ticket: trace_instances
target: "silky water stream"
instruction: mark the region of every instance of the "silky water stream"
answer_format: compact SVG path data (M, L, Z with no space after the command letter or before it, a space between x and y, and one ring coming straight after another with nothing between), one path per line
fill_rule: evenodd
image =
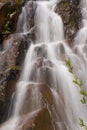
M37 28L36 33L36 37L35 44L33 43L30 45L25 58L24 65L20 78L16 86L16 97L14 105L13 114L11 118L5 123L4 123L0 129L1 130L16 130L20 127L19 126L20 119L23 114L28 114L29 116L34 112L38 111L40 109L46 104L47 107L51 114L52 119L54 128L54 130L80 130L84 129L79 125L79 118L82 118L87 124L87 109L86 105L81 104L80 100L81 98L79 87L74 84L73 81L73 75L69 72L65 62L67 60L65 59L70 59L72 63L74 73L83 81L84 90L87 90L86 86L87 84L86 74L87 72L87 44L86 46L87 38L87 24L86 19L87 21L87 14L86 16L87 10L87 4L86 0L82 0L81 4L83 17L83 26L77 34L77 35L74 41L74 46L72 50L65 41L64 39L64 35L63 24L61 17L57 14L56 14L54 10L56 5L59 1L57 0L52 0L50 1L36 1L33 3L37 5L34 17L34 23ZM26 35L26 34L30 31L27 24L28 14L28 6L30 3L29 1L23 8L18 23L18 30ZM51 104L47 99L44 104L43 102L42 104L42 98L44 89L49 90L51 94L53 100Z

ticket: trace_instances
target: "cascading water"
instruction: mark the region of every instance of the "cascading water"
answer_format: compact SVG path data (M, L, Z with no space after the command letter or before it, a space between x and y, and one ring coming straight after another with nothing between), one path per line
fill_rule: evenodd
M34 20L35 27L37 27L36 32L36 41L35 39L36 44L31 43L31 44L27 52L26 57L24 63L24 68L23 68L21 76L17 84L16 96L13 113L12 118L1 127L0 130L17 130L19 125L21 115L35 111L36 111L43 107L42 100L42 93L40 89L40 84L46 84L49 86L48 88L52 94L53 99L53 103L51 107L47 101L47 107L51 114L52 119L54 126L54 130L82 130L82 129L79 125L79 118L81 117L85 122L87 121L86 116L87 118L86 110L87 112L86 106L82 105L80 102L81 96L79 92L79 88L74 84L73 83L73 77L68 70L67 65L66 67L65 60L70 57L74 70L75 74L77 74L79 78L83 80L84 89L86 90L86 86L87 82L86 80L87 64L86 53L84 50L86 45L87 39L86 35L87 31L86 16L86 8L87 2L84 0L81 2L83 14L84 24L83 28L79 31L75 40L76 45L74 45L74 50L78 53L75 53L68 47L67 42L66 44L64 40L63 23L61 17L54 12L55 5L59 2L56 0L52 0L50 1L39 1L33 2L37 5L35 13ZM19 18L18 27L19 27L17 31L20 32L27 34L29 31L27 20L28 20L28 6L30 3L29 1L23 8L22 13ZM26 103L26 99L28 99L28 103ZM47 75L50 78L46 78ZM83 34L85 36L82 38Z

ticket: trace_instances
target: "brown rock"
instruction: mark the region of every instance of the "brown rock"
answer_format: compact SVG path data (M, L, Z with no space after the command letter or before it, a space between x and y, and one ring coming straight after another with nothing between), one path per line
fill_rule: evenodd
M17 129L20 130L54 130L52 123L52 120L48 110L46 109L48 108L44 108L40 110L35 113L32 118L28 119L22 127L23 128Z
M20 113L20 114L27 113L35 110L39 108L37 107L42 107L46 105L53 105L53 96L49 86L43 83L32 83L28 85L27 88L26 96L24 101L24 105L23 103Z
M3 109L5 113L6 106L7 107L11 98L13 92L15 88L15 85L17 81L19 78L22 65L22 64L24 60L26 51L29 45L25 39L24 37L19 36L19 37L15 35L15 39L12 39L12 45L9 46L7 50L1 53L0 62L0 72L1 76L0 81L0 86L2 86L2 87L4 91L3 90L3 95L5 95L4 105L5 104L6 104L4 109Z

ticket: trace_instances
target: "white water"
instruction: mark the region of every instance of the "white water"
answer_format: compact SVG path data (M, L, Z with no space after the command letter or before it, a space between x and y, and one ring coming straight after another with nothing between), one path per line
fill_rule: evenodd
M41 60L42 64L41 66L42 68L50 70L50 73L49 78L51 78L50 82L49 83L49 88L52 93L54 101L52 111L50 110L49 105L47 105L50 112L52 112L52 118L54 125L54 130L82 130L82 129L79 125L79 118L82 118L87 124L87 110L86 106L82 105L80 102L81 96L79 92L79 88L73 83L73 77L68 70L65 61L68 58L70 58L73 66L74 67L74 71L79 77L79 78L83 80L83 85L85 90L87 89L86 86L87 82L86 78L87 66L87 54L84 49L85 49L86 45L87 37L87 26L85 20L86 22L86 13L85 11L83 15L84 25L78 33L75 39L75 45L74 50L76 53L73 52L64 41L63 23L61 17L54 12L55 4L59 1L55 0L50 0L52 1L40 1L36 2L37 6L37 7L34 19L35 26L37 26L36 37L36 44L31 43L31 44L27 52L21 76L18 83L17 82L16 99L14 108L14 112L11 122L10 120L0 128L0 130L12 130L17 130L18 124L19 120L20 121L19 117L24 114L24 106L29 107L27 112L29 113L39 109L42 107L41 100L41 95L37 82L41 83L42 81L45 82L45 81L41 79L45 79L43 75L44 74L40 72L41 67L38 67L38 60L42 59ZM19 18L18 27L22 21L22 32L26 34L29 30L27 27L27 23L28 11L26 14L26 9L27 9L29 2L23 9L22 13ZM28 93L29 97L33 97L27 100L29 100L29 105L31 106L26 106L26 98L27 92L32 89L31 88L32 84L34 84L34 89ZM81 4L83 12L86 8L87 2L83 0ZM54 118L54 112L56 116L55 120ZM50 63L46 62L50 60ZM47 73L46 71L45 75L45 77ZM20 30L21 25L19 29ZM52 66L50 64L51 62Z

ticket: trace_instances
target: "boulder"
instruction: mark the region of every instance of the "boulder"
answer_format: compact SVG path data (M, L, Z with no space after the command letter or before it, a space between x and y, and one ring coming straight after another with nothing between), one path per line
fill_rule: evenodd
M26 94L24 95L26 95L24 101L24 105L23 103L20 111L20 115L21 113L22 115L28 113L32 111L35 111L37 109L46 105L46 106L49 105L50 105L50 106L54 104L53 101L53 96L51 90L49 86L43 83L31 83L27 86L26 90Z
M17 129L20 130L54 130L52 123L52 121L49 111L48 112L47 108L44 108L35 113L33 117L27 120L23 126L22 127L22 128Z
M52 73L54 72L54 67L56 66L52 63L53 62L47 59L41 58L43 57L39 57L37 58L36 59L33 63L33 68L32 68L29 80L31 81L42 82L49 84L49 82L53 81L53 77Z
M53 123L52 125L52 120L49 110L45 107L42 108L37 110L30 113L26 115L23 115L17 118L18 117L13 117L8 120L7 122L3 123L0 127L1 130L8 128L10 130L10 129L14 129L14 126L16 130L54 130ZM16 125L11 125L14 124Z

